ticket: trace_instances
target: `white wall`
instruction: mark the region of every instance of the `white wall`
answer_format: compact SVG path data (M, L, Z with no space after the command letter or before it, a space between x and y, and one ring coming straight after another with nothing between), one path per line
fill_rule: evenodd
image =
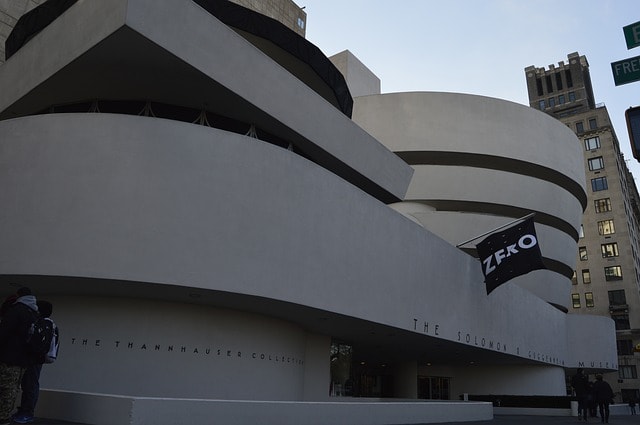
M409 332L430 340L444 339L469 349L479 349L522 358L524 362L570 366L566 336L566 315L515 285L503 285L487 297L479 262L398 213L320 167L287 150L246 137L214 129L160 119L104 114L56 114L0 121L0 131L12 136L0 142L0 157L12 166L0 168L0 201L4 206L0 223L0 274L91 277L221 291L299 305ZM595 358L608 359L610 347L593 346ZM306 339L301 337L299 351L305 353ZM76 321L90 313L79 310ZM300 380L297 398L303 392Z
M463 152L504 157L540 165L565 174L584 188L585 182L581 143L572 131L559 121L541 112L520 104L489 97L454 93L424 92L387 93L379 96L366 96L354 99L354 109L353 120L394 152L407 151Z
M567 316L568 342L570 349L571 364L577 367L594 370L606 370L612 368L617 368L617 361L615 324L611 318L602 316L582 315L574 315L572 314ZM585 336L593 333L603 335L598 342L603 345L611 347L610 352L605 356L594 355L593 345L594 339Z
M55 77L66 80L67 87L53 86L27 101L35 103L27 114L48 107L52 104L40 104L46 99L53 104L71 103L95 98L146 99L198 108L206 104L228 117L255 124L277 134L286 134L311 150L327 152L319 158L334 157L330 162L337 168L348 168L365 176L377 186L400 199L405 193L412 171L406 164L305 84L238 34L190 0L165 0L160 8L155 0L112 0L108 2L78 2L50 25L37 34L0 68L0 81L3 95L0 99L0 113L29 97L44 82L50 82L54 74L87 51L99 57L100 65L91 64L72 78L63 72ZM133 63L125 72L108 73L105 68L121 68L121 56L110 57L114 50L122 49L122 56L130 46L150 42L166 53L165 64L141 76ZM222 96L228 96L230 91L245 108L230 108L217 104ZM184 70L198 70L198 78L205 76L206 81L198 86L191 86L188 81L175 81L192 76ZM121 44L102 51L99 42L110 36L123 38ZM203 99L199 93L210 93L212 86L225 88ZM92 79L91 75L102 73L108 77ZM51 100L51 92L57 93Z
M307 333L295 325L271 318L201 305L121 298L69 296L46 298L54 304L54 317L61 330L61 344L59 358L55 363L44 367L40 384L45 388L85 392L157 397L261 400L299 400L303 391L306 369ZM317 386L324 380L325 395L328 390L328 376L314 376L313 368L319 366L317 360L309 372ZM320 365L326 368L328 357L328 346L325 358Z
M356 97L374 94L380 94L380 79L370 70L354 55L350 51L346 50L330 57L330 60L343 75L347 83L351 96Z
M581 143L569 129L557 120L525 106L497 99L456 93L413 92L366 96L355 98L353 120L396 153L406 155L415 171L405 199L410 205L402 207L402 211L420 221L423 226L455 245L471 240L467 248L482 239L472 240L531 212L537 212L536 223L543 226L540 243L542 256L560 265L555 271L520 278L514 282L546 301L569 309L570 273L575 269L575 257L576 241L586 195ZM419 202L433 209L426 212L423 206L411 211Z
M563 367L517 366L506 365L494 366L486 366L478 365L456 370L456 374L452 379L452 395L456 396L463 393L490 395L499 395L503 394L514 395L551 395L562 396L566 395L565 374Z
M326 335L311 334L307 334L305 357L303 400L310 401L328 400L329 396L329 384L331 380L330 373L330 365L329 358L331 341L331 337Z
M0 121L0 204L0 275L35 275L86 278L93 288L51 297L63 337L60 360L43 371L43 385L62 390L179 398L299 400L320 398L329 367L323 361L329 337L308 334L301 325L241 311L175 302L149 300L162 288L196 288L206 294L225 293L334 315L347 323L367 323L375 330L398 329L421 345L444 339L467 352L478 350L494 361L505 355L520 363L539 364L537 369L501 368L471 371L458 385L461 392L497 391L558 393L565 384L558 379L562 367L576 362L567 341L568 328L587 335L583 325L567 325L567 316L517 285L505 285L487 297L477 261L330 171L287 150L229 132L169 120L105 114L55 114ZM98 50L107 36L119 30L114 47L127 48L121 40L149 41L173 59L176 71L192 68L242 101L258 117L269 117L272 128L288 133L334 159L333 166L346 166L397 197L403 196L412 171L389 150L233 31L187 0L167 0L161 9L151 0L114 0L108 3L80 2L36 37L0 69L2 112L44 85L48 79L88 50L99 56L113 52ZM379 137L386 142L400 127L409 137L405 148L422 145L424 133L436 136L436 147L449 148L451 140L463 140L461 149L471 153L500 154L554 169L566 169L566 177L582 184L583 169L566 158L549 157L548 152L574 152L574 135L539 113L505 102L465 96L440 96L427 102L424 96L404 95L385 104L402 113L397 121L374 105L372 119L383 126ZM559 189L545 186L533 193L554 203L544 211L559 216L577 229L575 200ZM168 422L181 415L189 401L171 413L159 407L166 399L135 403L133 414ZM122 293L128 282L146 282L148 292ZM360 408L346 405L322 412L330 418ZM593 359L609 359L609 347L592 346ZM452 409L430 409L432 420L451 418ZM414 403L409 411L422 423L426 409ZM587 333L597 340L612 329L604 326ZM238 404L220 406L227 416L238 412ZM265 403L263 411L276 412L278 404ZM107 94L113 87L107 83L94 88ZM409 383L411 367L399 374ZM454 173L446 171L435 176L445 180ZM422 116L428 102L435 113ZM43 293L65 293L52 286ZM464 182L452 180L460 194Z

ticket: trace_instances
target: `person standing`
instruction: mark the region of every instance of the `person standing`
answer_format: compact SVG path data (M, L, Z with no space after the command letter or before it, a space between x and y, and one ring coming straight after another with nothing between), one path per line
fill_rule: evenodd
M599 407L600 415L602 423L608 423L609 417L609 406L613 400L614 394L610 385L605 381L603 379L602 375L598 374L596 377L596 381L594 384L593 390L594 396Z
M21 403L17 411L12 418L14 422L22 424L30 423L34 421L34 414L39 395L39 379L43 364L51 361L51 359L46 359L46 354L34 360L36 361L27 367L23 375L21 383L22 394L21 399ZM57 327L50 317L52 313L52 304L47 301L37 301L37 304L40 316L51 322L52 330L53 347L56 352L54 353L57 357L57 342L59 338L59 332Z
M576 373L573 377L571 383L578 402L578 418L587 421L588 409L588 395L589 397L588 379L584 373L582 368L578 368Z
M37 315L38 310L35 297L31 293L28 287L18 289L16 301L4 311L0 325L0 425L10 424L10 415L14 405L24 370L31 362L27 346L27 337L32 323Z
M597 418L598 405L594 395L593 388L594 383L590 381L587 381L587 399L586 404L588 408L588 414L590 418Z

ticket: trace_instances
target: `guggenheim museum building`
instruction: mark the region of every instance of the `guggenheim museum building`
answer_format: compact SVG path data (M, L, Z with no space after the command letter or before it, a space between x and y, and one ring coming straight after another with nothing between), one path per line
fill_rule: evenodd
M614 323L609 318L567 314L581 215L587 203L581 144L568 127L539 111L503 100L463 94L422 92L355 95L357 82L372 80L348 51L331 61L316 46L271 18L223 0L49 0L21 18L6 42L6 62L0 66L0 291L3 298L26 284L38 298L52 301L61 336L59 359L43 368L38 416L91 424L165 424L188 423L261 424L401 424L492 419L492 404L465 400L488 395L567 395L566 377L582 366L592 372L617 370ZM515 278L488 294L473 238L532 213L545 267Z

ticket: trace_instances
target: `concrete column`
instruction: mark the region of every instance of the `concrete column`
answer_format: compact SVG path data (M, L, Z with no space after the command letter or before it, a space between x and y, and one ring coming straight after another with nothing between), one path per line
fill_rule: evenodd
M417 399L417 378L418 366L416 361L411 361L397 365L395 377L395 384L396 392L395 396L399 398L413 399Z
M303 390L303 401L326 401L329 397L330 373L330 355L331 337L323 335L313 334L309 334L307 338L305 361L305 366Z

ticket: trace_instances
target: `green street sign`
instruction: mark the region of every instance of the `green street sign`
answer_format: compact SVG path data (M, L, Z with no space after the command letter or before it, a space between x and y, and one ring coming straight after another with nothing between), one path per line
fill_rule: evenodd
M624 33L627 46L627 49L631 49L640 45L640 22L636 22L636 23L623 27L623 31Z
M640 80L640 56L635 57L611 63L612 70L615 84L617 86Z
M640 107L633 107L635 108L630 108L625 111L625 116L633 155L636 160L640 161Z

